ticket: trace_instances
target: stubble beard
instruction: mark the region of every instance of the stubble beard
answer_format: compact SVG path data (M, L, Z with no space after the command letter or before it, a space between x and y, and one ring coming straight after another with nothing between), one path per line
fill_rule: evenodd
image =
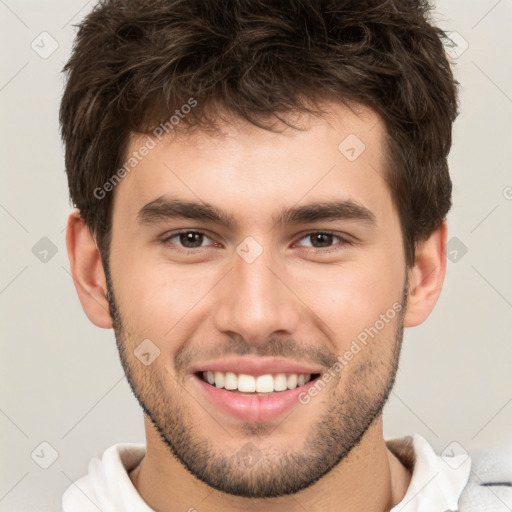
M224 493L247 498L269 498L293 494L310 486L343 461L361 441L373 422L379 418L395 381L402 341L407 295L407 281L402 296L402 308L395 318L394 340L377 339L377 343L392 343L391 355L385 361L368 358L361 362L354 358L354 363L359 365L341 387L339 383L343 381L343 369L334 389L325 389L307 405L299 405L295 407L313 407L317 400L327 402L318 416L309 427L304 439L296 449L283 449L274 443L272 449L259 450L258 443L263 440L267 445L269 440L261 437L280 431L273 425L241 425L237 433L240 437L240 449L233 453L225 453L206 432L199 429L186 405L177 401L176 396L189 396L187 392L175 393L165 387L156 365L144 366L129 351L128 347L133 347L115 297L109 273L106 270L109 307L121 362L131 389L143 410L173 455L194 476L209 486ZM303 416L303 409L296 415L292 414L283 421L294 421L294 416ZM204 412L207 421L214 421ZM372 350L370 345L363 350ZM189 402L196 405L194 399Z

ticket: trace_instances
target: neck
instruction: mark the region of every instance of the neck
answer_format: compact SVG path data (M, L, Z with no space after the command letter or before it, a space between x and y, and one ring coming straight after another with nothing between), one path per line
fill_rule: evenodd
M394 455L387 448L382 433L382 419L380 415L372 424L359 444L353 448L349 455L327 474L314 484L297 494L267 499L255 499L243 498L222 493L211 488L191 475L172 454L155 429L149 419L145 416L145 425L147 444L146 455L140 464L130 473L130 477L139 494L150 507L161 512L169 512L173 510L201 510L206 509L210 512L232 512L242 510L254 512L264 509L269 512L302 512L306 510L314 510L319 512L341 510L345 512L354 512L362 510L369 512L387 512L402 500L409 485L411 475Z

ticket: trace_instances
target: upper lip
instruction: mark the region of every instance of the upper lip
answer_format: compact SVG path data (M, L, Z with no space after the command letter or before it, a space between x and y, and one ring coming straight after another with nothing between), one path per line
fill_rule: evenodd
M238 374L246 374L256 376L273 373L272 374L284 373L311 374L322 373L323 370L321 366L302 363L288 359L272 357L230 357L220 360L210 361L196 366L190 370L194 373L205 371L209 371L232 372Z

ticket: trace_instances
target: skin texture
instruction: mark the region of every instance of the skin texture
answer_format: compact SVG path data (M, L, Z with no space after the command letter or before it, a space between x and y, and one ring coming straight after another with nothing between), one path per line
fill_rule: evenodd
M114 327L125 373L145 413L147 452L141 464L129 475L141 495L154 510L267 510L271 511L334 510L343 502L343 510L387 511L404 497L411 476L386 447L382 432L382 410L395 376L404 328L420 324L429 316L439 296L445 272L446 223L417 248L415 267L406 268L399 220L384 175L383 138L385 127L375 113L362 108L357 115L340 104L332 104L330 116L301 119L305 132L284 128L281 133L272 133L236 119L222 125L223 133L212 136L200 131L178 135L159 143L114 190L113 232L109 262L110 272L106 277L94 239L76 211L70 215L67 236L72 273L84 311L92 322L105 329ZM230 355L272 356L321 366L326 372L339 355L345 354L356 337L396 304L403 307L308 405L297 404L288 415L271 422L245 423L214 408L195 382L191 368ZM231 213L238 225L232 229L218 223L184 219L162 220L151 224L138 222L137 214L144 205L163 195L190 201L205 202ZM271 218L283 208L337 199L353 201L368 208L375 217L375 225L355 220L321 220L304 224L275 225ZM349 161L337 148L349 134L355 134L367 147L355 161ZM201 249L183 247L178 236L164 242L175 231L185 229L205 231ZM147 338L161 350L159 355L148 367L135 358L134 349ZM264 251L250 264L235 249L250 235ZM331 231L352 243L333 237L327 246L315 247L309 233ZM249 448L259 455L258 463L246 465L240 455ZM130 152L141 147L145 138L132 138Z

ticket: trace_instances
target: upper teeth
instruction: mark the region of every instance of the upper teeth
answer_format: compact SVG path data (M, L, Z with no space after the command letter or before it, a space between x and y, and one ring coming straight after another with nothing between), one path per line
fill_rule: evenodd
M311 374L286 374L282 373L273 375L269 374L261 375L256 377L248 374L236 374L232 372L208 371L203 372L204 379L210 384L220 388L224 388L228 390L237 390L241 392L250 392L267 393L275 391L283 391L289 389L293 389L306 383L311 379Z

